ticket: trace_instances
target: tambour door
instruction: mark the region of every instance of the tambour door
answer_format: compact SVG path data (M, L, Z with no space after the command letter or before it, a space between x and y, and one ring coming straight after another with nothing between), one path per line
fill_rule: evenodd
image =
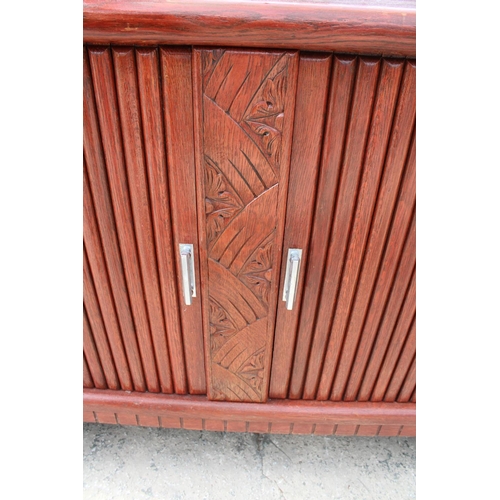
M302 259L294 305L290 311L281 299L278 303L270 388L270 398L346 401L408 402L416 400L415 371L415 60L408 60L334 55L330 58L301 57L291 158L290 177L280 285L285 281L287 249L294 248L302 249Z

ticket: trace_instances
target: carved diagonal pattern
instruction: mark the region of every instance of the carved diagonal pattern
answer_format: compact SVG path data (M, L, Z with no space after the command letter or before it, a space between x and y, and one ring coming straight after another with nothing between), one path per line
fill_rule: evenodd
M202 50L201 54L203 125L203 161L204 171L206 236L209 265L208 277L210 353L209 357L211 369L210 394L212 398L233 401L265 401L265 389L266 354L272 332L268 322L270 295L275 274L273 268L273 257L276 241L278 190L289 64L290 55L275 52L255 53L226 50Z

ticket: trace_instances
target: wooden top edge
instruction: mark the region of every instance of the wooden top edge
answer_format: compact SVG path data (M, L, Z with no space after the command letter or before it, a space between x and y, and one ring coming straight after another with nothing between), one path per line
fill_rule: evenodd
M349 52L349 53L414 57L416 53L416 10L414 5L406 0L381 0L369 2L365 0L303 1L284 1L274 0L265 2L246 0L241 2L233 0L170 0L85 0L83 11L84 43L95 43L201 45L283 48L303 50Z

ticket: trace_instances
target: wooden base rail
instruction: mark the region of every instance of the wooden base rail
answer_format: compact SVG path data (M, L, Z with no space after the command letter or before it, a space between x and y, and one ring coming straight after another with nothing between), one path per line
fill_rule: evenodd
M249 403L211 402L204 396L185 396L89 389L84 389L84 421L111 424L218 431L293 434L380 436L416 436L416 403L341 403L314 401L269 400L267 404Z

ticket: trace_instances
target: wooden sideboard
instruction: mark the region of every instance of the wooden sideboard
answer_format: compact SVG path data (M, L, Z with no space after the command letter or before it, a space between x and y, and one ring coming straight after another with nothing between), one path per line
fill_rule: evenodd
M84 360L84 421L207 430L352 435L415 435L416 397L415 250L415 5L407 1L226 2L105 1L84 2Z

